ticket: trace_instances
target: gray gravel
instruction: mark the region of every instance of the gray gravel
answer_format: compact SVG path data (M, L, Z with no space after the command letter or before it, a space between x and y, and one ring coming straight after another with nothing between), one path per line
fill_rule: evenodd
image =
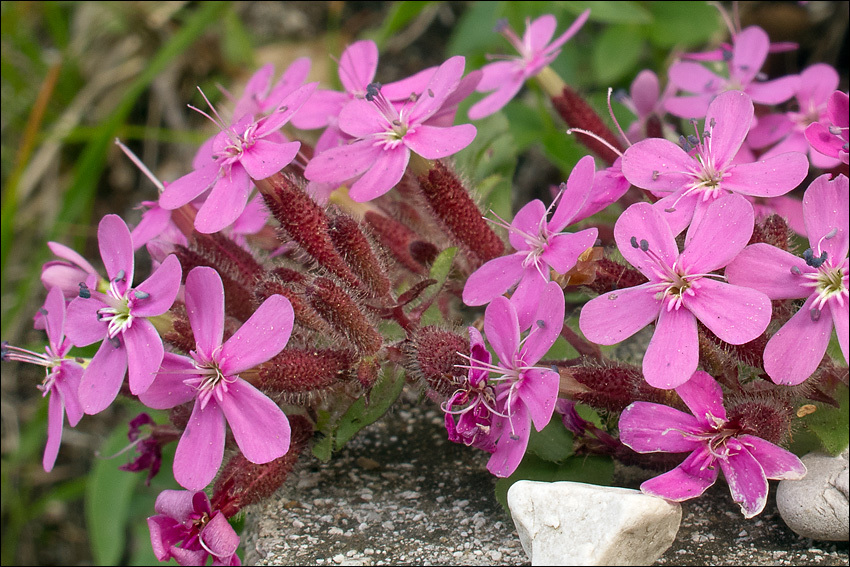
M487 454L446 441L441 413L426 400L424 408L406 403L363 431L326 465L306 454L274 499L248 509L243 539L245 565L529 565L510 518L494 497L495 478L486 471ZM797 536L781 520L772 494L764 514L746 521L721 481L702 498L683 504L683 522L673 546L657 561L657 565L848 565L848 543L819 542ZM647 473L632 467L618 469L617 485L635 488Z

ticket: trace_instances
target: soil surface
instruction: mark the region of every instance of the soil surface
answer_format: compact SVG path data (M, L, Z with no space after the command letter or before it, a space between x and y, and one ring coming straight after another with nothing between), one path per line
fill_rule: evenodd
M245 564L264 565L530 565L511 520L494 496L495 478L486 471L487 453L447 441L441 412L432 406L422 407L406 403L367 428L325 465L307 453L275 498L248 510L243 540ZM701 498L683 504L683 520L676 539L656 565L848 565L848 543L816 541L796 535L783 522L775 505L776 482L771 481L771 495L764 513L748 521L743 517L724 483L719 482ZM615 483L635 489L647 475L641 468L618 468Z

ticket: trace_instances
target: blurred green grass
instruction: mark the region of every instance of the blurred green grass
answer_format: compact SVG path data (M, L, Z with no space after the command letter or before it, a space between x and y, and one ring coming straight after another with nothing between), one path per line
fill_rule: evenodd
M43 333L32 331L31 318L46 294L38 280L42 263L50 257L45 243L51 239L73 247L97 265L99 255L92 237L102 214L119 213L131 222L137 202L155 197L155 190L112 145L117 136L167 181L185 173L197 144L210 134L209 124L185 107L198 102L197 85L214 101L221 99L218 83L230 89L264 62L275 61L278 73L296 56L313 55L314 79L331 86L337 79L329 55L337 56L348 42L372 37L382 50L382 81L396 80L457 53L467 56L467 70L482 67L488 53L510 53L506 40L492 31L497 20L505 17L520 34L526 18L552 12L559 20L559 33L587 6L593 9L590 22L565 48L554 67L568 82L593 95L592 102L604 117L606 88L625 89L642 67L662 71L675 50L691 49L725 38L716 10L703 2L113 2L5 2L0 3L2 118L0 265L2 288L2 338L40 351L44 343ZM119 462L92 458L95 451L114 452L126 439L126 423L141 407L126 401L98 416L87 416L75 430L67 430L56 468L49 476L40 468L46 428L46 404L34 386L42 380L39 369L4 364L2 368L2 564L146 564L152 561L144 516L152 514L154 496L168 485L169 463L152 488L144 488L138 475L113 475ZM503 216L540 187L517 187L518 167L534 151L546 156L562 179L583 152L540 105L530 108L517 104L479 124L479 140L457 159L487 189L486 201ZM840 65L837 52L816 52L811 46L805 54L781 60L794 73L810 58ZM846 13L846 2L825 2L838 14ZM753 9L794 3L752 2ZM110 512L116 515L110 532L91 523L110 523ZM524 100L541 100L532 84ZM842 75L846 89L846 46ZM820 31L820 46L831 36ZM91 510L97 500L103 514ZM461 117L472 101L461 106Z

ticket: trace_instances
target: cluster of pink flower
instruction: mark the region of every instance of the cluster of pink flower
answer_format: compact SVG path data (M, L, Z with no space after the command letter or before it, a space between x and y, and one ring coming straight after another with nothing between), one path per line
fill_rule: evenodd
M699 495L715 482L720 468L747 518L764 509L770 479L800 478L806 471L798 458L778 445L788 433L788 411L762 403L773 387L817 379L824 390L847 375L824 356L834 327L844 359L848 358L848 101L835 70L823 63L769 82L758 77L771 46L765 32L755 26L733 33L732 43L717 52L692 55L671 66L665 93L652 71L642 72L624 101L638 117L620 142L548 65L590 16L586 11L555 41L556 19L547 15L530 22L521 40L506 24L499 28L521 54L468 73L461 55L394 84L377 84L378 48L368 40L347 47L338 64L343 93L306 83L310 60L298 59L273 86L271 65L254 74L228 120L211 110L220 132L199 149L189 174L165 184L132 232L118 215L106 215L99 224L98 241L106 278L78 253L56 242L49 245L59 259L43 266L42 281L49 293L35 324L46 331L50 345L41 355L4 344L3 359L35 362L49 369L41 388L50 398L44 469L50 471L57 457L65 414L71 426L109 407L122 390L152 409L168 410L172 426L156 425L142 415L130 431L142 455L126 469L158 471L163 444L179 439L172 472L184 491L163 492L149 521L156 557L185 564L238 564L238 537L225 519L278 487L317 427L316 408L330 409L371 392L385 364L402 364L443 406L449 438L492 453L487 469L501 478L513 474L525 455L532 425L540 432L558 411L567 425L575 401L622 414L612 454L633 461L642 453L692 453L674 469L644 484L643 490L678 502ZM513 252L483 219L471 193L443 159L467 147L478 133L472 124L454 125L459 103L476 91L488 94L469 109L471 120L498 112L535 76L563 119L609 165L599 171L591 155L580 160L549 206L537 199L523 206L510 222L498 218ZM621 343L651 323L655 328L639 371L607 363L597 346ZM566 233L565 229L616 203L625 208L613 228L614 244L632 268L602 255L599 226ZM565 285L598 293L580 311L581 338L565 321ZM459 298L469 307L486 306L482 322L463 335L455 331ZM156 267L147 279L134 286L134 252L145 245ZM585 356L573 360L541 362L560 336ZM451 248L456 249L451 275L437 282L429 268ZM694 133L672 142L669 115L693 119ZM800 258L788 251L789 225L812 244ZM801 202L786 196L808 177L810 165L824 172L810 183ZM323 130L312 148L282 130ZM101 341L90 361L68 355L71 349ZM735 389L739 404L727 409L719 381ZM757 369L755 381L738 380L737 361ZM402 328L403 340L383 336L381 320ZM728 72L718 76L699 60L724 61ZM446 324L424 325L423 315L434 307ZM755 115L755 104L766 110L796 98L786 111ZM673 389L684 412L659 403ZM626 207L621 199L630 191L645 198ZM788 299L806 299L793 317ZM760 435L759 424L785 424ZM248 482L261 467L263 486ZM239 448L222 470L226 449ZM216 478L212 503L204 491Z

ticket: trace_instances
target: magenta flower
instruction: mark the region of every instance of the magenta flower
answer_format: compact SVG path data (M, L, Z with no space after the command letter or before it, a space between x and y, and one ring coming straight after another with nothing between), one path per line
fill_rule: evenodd
M209 147L212 159L203 161L195 160L195 170L169 184L160 196L159 203L163 209L175 209L192 201L206 191L210 190L195 219L194 226L201 233L211 233L220 231L234 222L244 210L249 198L253 179L264 179L278 172L292 161L300 148L300 142L278 142L279 130L312 94L317 84L311 83L299 88L286 97L272 113L257 119L250 113L243 116L234 125L227 125L220 120L216 123L222 131L214 137ZM202 149L201 154L207 153Z
M764 369L775 383L793 385L801 383L816 370L826 350L834 327L845 360L848 360L848 320L850 316L850 302L848 298L848 249L850 245L850 232L848 228L848 213L850 188L847 176L841 175L830 181L828 173L814 180L804 195L803 208L807 234L811 245L801 258L762 242L746 247L737 258L726 267L726 274L730 283L760 290L772 299L789 299L806 298L802 308L769 340L764 353Z
M471 306L486 304L517 285L511 299L517 309L521 327L526 328L531 325L539 297L550 278L550 268L562 275L574 267L579 256L594 244L598 235L597 228L590 228L574 233L560 232L570 224L583 207L594 185L595 166L592 156L586 156L579 161L564 185L551 220L547 219L547 210L541 200L532 200L517 213L509 228L509 241L517 252L488 261L468 277L463 292L463 302Z
M118 215L106 215L99 224L98 239L101 256L109 278L108 288L103 291L82 286L77 297L68 306L66 332L72 343L79 347L102 341L101 346L86 369L80 385L79 397L86 414L96 414L108 407L117 395L128 369L130 392L136 395L146 390L153 380L162 360L164 349L159 333L149 319L164 314L172 305L179 291L182 272L177 256L171 255L142 283L133 288L134 263L133 244L129 229Z
M213 511L207 495L202 491L163 490L156 499L155 508L157 514L147 519L154 554L161 563L173 559L180 565L205 565L212 555L212 566L237 566L242 564L236 552L241 539L222 513L217 510Z
M747 137L747 143L753 148L771 147L760 156L764 159L789 151L796 151L809 155L812 165L821 169L831 169L840 163L837 157L826 156L812 148L805 136L805 131L811 124L819 122L826 124L829 120L827 110L828 100L839 84L839 74L831 65L820 63L804 69L800 75L801 80L796 94L796 109L759 117L757 123L750 131Z
M67 414L70 426L75 427L84 414L78 396L78 391L84 368L72 358L66 356L73 345L65 336L64 331L66 316L66 307L62 289L55 287L50 289L41 311L48 339L48 345L42 354L11 346L4 341L2 345L2 360L25 362L44 366L47 374L39 387L44 397L48 396L48 412L47 441L43 457L43 467L46 472L51 472L55 463L61 442L65 415Z
M607 293L591 300L582 308L579 325L586 338L598 344L609 345L619 343L654 321L656 328L643 359L643 375L650 385L663 389L675 388L687 381L696 369L699 362L697 320L722 340L731 344L743 344L757 337L766 329L771 317L771 304L767 296L759 291L718 281L712 272L725 266L746 246L753 231L754 214L752 206L740 195L727 195L718 199L708 207L701 223L689 228L684 249L680 254L672 232L659 211L648 203L638 203L631 206L619 217L614 230L617 245L624 258L649 279L648 283Z
M495 408L490 399L480 399L477 406L492 412L490 430L482 433L490 437L487 443L495 443L495 449L486 466L491 473L500 477L507 477L515 471L525 453L532 423L538 432L547 425L552 415L558 395L560 378L558 373L548 368L535 366L548 351L558 337L563 326L565 307L562 289L554 282L548 282L538 297L538 309L535 315L537 321L523 340L520 336L521 329L516 309L508 299L502 296L496 298L486 307L484 327L485 334L500 362L494 365L473 349L469 367L479 374L476 380L480 386L487 380L494 382ZM486 379L486 373L496 374ZM476 348L474 336L472 346Z
M639 141L627 149L623 158L623 174L634 185L660 195L668 194L656 203L672 228L674 235L680 233L692 220L697 224L712 201L728 192L760 197L773 197L787 193L805 179L808 171L808 160L803 153L789 152L753 163L736 163L734 159L750 128L753 118L753 103L748 95L740 91L729 91L718 96L711 102L705 119L706 129L701 138L695 137L684 141L687 150L665 139L655 138Z
M749 26L734 37L731 58L728 62L728 77L718 75L700 63L693 61L681 61L672 65L668 72L669 81L679 89L693 94L669 97L665 104L666 110L672 114L684 118L698 118L706 115L710 103L714 98L727 91L742 91L748 94L755 103L769 105L779 104L791 98L797 90L800 79L797 75L787 76L768 81L757 81L770 49L770 42L767 33L758 26Z
M834 91L827 102L827 120L823 122L816 122L809 125L804 134L814 150L826 156L837 158L844 164L848 164L848 131L850 131L850 113L848 99L848 94L840 91Z
M157 409L167 409L195 399L194 407L188 424L178 444L174 460L174 476L178 483L189 490L200 490L212 481L222 462L225 443L225 421L229 424L236 442L246 459L257 464L267 463L287 453L290 442L290 426L287 418L279 406L239 375L277 355L286 345L293 327L294 313L289 301L283 296L273 295L264 301L238 331L226 341L222 343L224 328L224 292L221 277L210 267L196 267L186 277L185 300L190 324L195 337L196 349L188 357L167 353L162 362L162 367L152 385L138 397L145 405Z
M483 75L476 89L479 92L492 92L471 107L468 113L469 118L475 120L491 115L505 106L520 90L526 80L536 75L559 56L563 44L576 34L590 16L590 9L584 11L562 35L550 42L557 26L557 22L554 16L547 14L532 21L527 18L525 31L521 40L504 20L498 23L496 31L504 35L521 56L500 57L508 60L497 61L486 65L481 69Z
M718 464L728 484L733 498L740 505L745 518L752 518L763 511L769 490L768 480L802 479L807 470L798 457L782 448L749 433L737 423L727 420L721 387L711 376L702 371L696 371L690 379L674 389L693 414L693 416L664 405L635 401L622 412L619 423L620 439L627 446L640 453L664 452L669 453L691 453L682 463L670 471L643 483L640 488L642 492L676 502L680 502L699 496L715 482L718 476Z
M48 248L61 260L51 260L42 265L41 282L47 290L57 287L61 289L66 299L70 300L78 296L80 291L80 284L83 283L89 287L97 287L102 280L96 269L81 255L67 246L52 241L47 243Z
M442 158L455 153L466 147L476 136L476 128L469 124L446 127L433 126L425 123L436 113L441 110L445 102L459 85L465 64L464 57L456 56L443 63L434 73L425 90L412 105L398 110L381 92L381 87L377 82L370 85L365 99L354 99L345 106L338 117L340 130L356 139L348 144L328 149L314 157L305 169L305 178L315 182L340 184L348 180L356 179L350 187L349 196L357 202L365 202L383 195L398 183L406 171L411 151L429 160Z

